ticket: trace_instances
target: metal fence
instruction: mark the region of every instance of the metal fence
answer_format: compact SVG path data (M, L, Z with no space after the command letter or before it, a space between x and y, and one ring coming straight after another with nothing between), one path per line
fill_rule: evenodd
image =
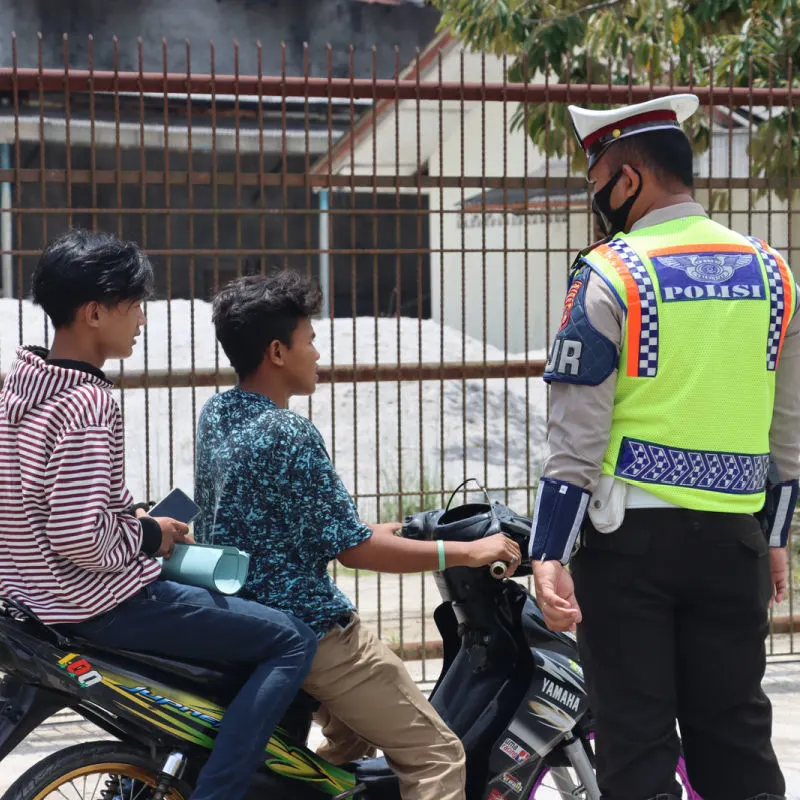
M91 40L87 68L72 68L66 37L64 69L18 64L12 41L12 67L0 69L0 250L4 299L0 301L0 370L7 368L17 344L47 343L53 331L26 299L36 258L49 238L71 225L104 229L141 242L157 267L157 298L148 304L144 339L132 358L111 368L125 417L127 481L137 498L157 499L175 484L192 491L195 424L204 400L235 382L210 328L209 298L235 275L279 268L299 269L320 280L325 296L323 317L315 322L322 362L318 393L292 405L320 426L341 475L367 520L388 520L420 508L441 507L464 478L476 477L494 497L528 513L544 456L547 392L540 378L547 347L558 325L569 263L595 237L586 184L545 136L543 153L511 121L519 105L523 127L534 104L626 103L692 88L701 98L710 147L696 161L697 195L725 225L767 238L792 259L798 242L791 157L782 186L753 174L753 134L790 113L800 90L752 86L671 87L668 76L654 76L649 85L555 85L543 74L522 85L506 82L507 59L464 51L443 34L410 65L397 64L393 80L355 77L343 78L329 74L296 76L226 75L211 75L194 74L187 42L184 73L171 73L165 44L161 72L146 71L139 44L139 72L120 73L116 40L112 69L94 65ZM421 680L434 678L426 661L439 653L431 614L439 599L429 576L379 576L332 567L338 582L358 604L366 620L407 657L422 660ZM776 614L771 645L773 654L794 653L793 596Z

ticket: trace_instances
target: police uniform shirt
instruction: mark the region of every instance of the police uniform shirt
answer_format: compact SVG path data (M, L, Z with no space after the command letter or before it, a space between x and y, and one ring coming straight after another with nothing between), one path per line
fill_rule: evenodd
M544 464L543 476L570 483L592 492L597 488L602 462L607 448L615 397L617 369L600 384L594 386L555 382L551 384L551 409L548 425L549 455ZM796 314L788 326L777 370L773 416L770 431L770 453L782 482L800 477L800 314ZM586 314L593 327L621 349L624 335L624 312L608 285L592 273L586 284ZM708 216L700 204L692 202L672 205L649 213L632 226L632 231L690 216Z

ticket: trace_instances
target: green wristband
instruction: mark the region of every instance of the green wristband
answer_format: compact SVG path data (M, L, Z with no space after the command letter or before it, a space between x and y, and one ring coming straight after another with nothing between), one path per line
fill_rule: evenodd
M439 571L443 571L446 569L445 554L444 544L443 540L437 540L437 544L439 564Z

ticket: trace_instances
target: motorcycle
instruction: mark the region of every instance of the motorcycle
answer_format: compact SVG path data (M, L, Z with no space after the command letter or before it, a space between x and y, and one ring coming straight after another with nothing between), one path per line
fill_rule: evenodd
M218 664L186 663L130 651L111 651L81 639L67 639L20 604L6 598L0 614L0 760L47 718L67 707L117 740L76 744L51 755L25 772L8 791L3 800L45 800L50 797L114 800L186 800L212 746L225 708L245 676ZM467 755L466 800L577 798L600 800L593 762L591 717L575 640L570 634L549 631L537 603L520 582L506 577L507 564L499 562L483 568L450 567L434 575L442 600L433 617L443 640L443 667L429 700L462 741ZM363 759L352 764L332 765L307 747L316 702L301 691L267 745L263 764L253 781L247 798L398 800L398 782L383 758ZM401 534L409 538L467 541L501 531L516 541L525 555L532 522L499 504L485 503L415 514L405 518ZM697 800L681 763L677 771L687 800ZM531 575L531 563L524 557L515 577Z

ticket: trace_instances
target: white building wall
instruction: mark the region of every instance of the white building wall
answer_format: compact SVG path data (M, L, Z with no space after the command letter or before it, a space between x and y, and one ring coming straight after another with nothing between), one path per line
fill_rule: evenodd
M589 242L587 209L573 211L529 214L495 213L458 213L463 201L480 194L480 188L461 189L446 189L431 192L431 241L434 252L431 257L432 307L434 318L483 340L490 344L513 353L543 349L559 324L568 268L575 252ZM430 161L430 174L449 176L467 176L519 176L544 173L545 161L521 131L508 132L504 124L502 104L487 104L485 114L477 108L464 119L464 147L462 168L462 137L458 131ZM552 160L552 174L564 175L563 166ZM442 279L444 288L444 310L441 314ZM514 107L509 106L507 116L509 120Z
M568 213L562 210L518 216L510 213L458 214L462 201L480 193L478 188L436 190L430 194L432 251L445 250L431 253L432 309L433 318L512 354L544 350L559 325L568 269L577 252L593 240L589 208L581 204ZM545 159L521 131L505 131L502 104L489 104L484 116L478 108L465 117L463 167L460 131L449 138L430 162L430 175L459 176L498 176L544 175ZM773 194L742 188L717 190L712 218L738 231L764 238L786 255L796 268L800 268L800 202L791 216L795 229L790 231L789 205ZM719 131L714 134L713 147L696 160L695 173L698 178L724 178L730 172L733 179L748 178L747 130ZM551 159L550 175L565 175L565 163ZM697 200L710 208L709 191L697 190ZM448 354L446 358L457 359L460 354ZM442 284L444 288L443 314L441 303ZM508 106L508 120L514 107Z

